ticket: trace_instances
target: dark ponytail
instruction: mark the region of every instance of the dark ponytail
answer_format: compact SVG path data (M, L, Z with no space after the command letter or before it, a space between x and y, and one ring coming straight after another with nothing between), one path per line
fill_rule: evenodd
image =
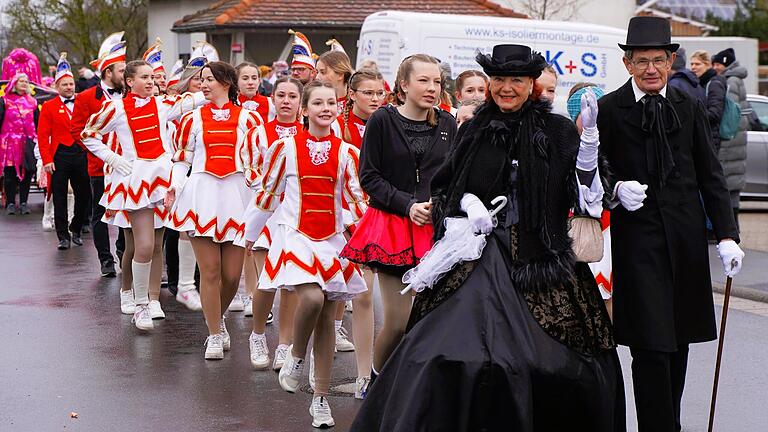
M206 64L202 69L209 69L216 81L223 85L229 85L228 98L234 105L239 105L238 96L239 93L237 84L238 80L237 73L234 67L227 63L219 61L214 61Z

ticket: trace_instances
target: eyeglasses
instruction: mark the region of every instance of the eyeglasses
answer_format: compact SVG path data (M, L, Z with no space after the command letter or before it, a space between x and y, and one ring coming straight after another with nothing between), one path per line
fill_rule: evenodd
M382 99L386 97L387 93L383 91L363 90L361 91L354 89L353 88L353 92L360 93L367 98L372 99L375 97Z
M647 69L652 62L654 68L659 69L665 68L668 65L669 59L665 57L658 57L651 60L645 59L641 59L631 62L639 71L643 71Z

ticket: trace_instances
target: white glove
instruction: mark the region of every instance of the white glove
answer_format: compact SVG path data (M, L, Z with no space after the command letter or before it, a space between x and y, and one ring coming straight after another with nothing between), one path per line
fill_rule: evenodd
M112 152L110 155L109 153L103 161L112 168L123 176L127 176L131 174L132 170L132 163L127 160L120 155L116 153Z
M643 202L647 196L645 192L647 190L648 186L635 181L627 181L621 182L616 186L616 194L620 202L628 211L635 211L643 206Z
M581 110L582 127L585 129L595 128L598 114L598 106L596 98L591 88L588 88L582 95L580 100Z
M718 252L724 266L724 272L727 277L735 277L741 269L743 259L745 254L741 248L732 240L722 240L717 246Z
M470 193L465 193L460 202L460 206L461 210L467 213L469 221L475 233L478 233L486 235L490 233L493 228L493 221L489 212L478 197Z

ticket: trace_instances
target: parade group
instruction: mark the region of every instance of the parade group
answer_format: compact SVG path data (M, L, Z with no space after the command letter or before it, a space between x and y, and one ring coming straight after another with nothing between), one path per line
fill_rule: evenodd
M29 212L23 188L30 189L25 144L13 145L35 135L43 176L47 176L60 250L83 244L82 231L90 227L104 278L117 276L107 224L119 227L120 308L141 332L153 330L153 320L166 317L159 300L165 260L177 266L176 300L191 310L202 311L208 331L203 358L223 359L231 344L223 314L244 309L253 319L249 357L254 370L275 369L281 389L293 393L305 382L305 368L314 394L309 410L313 427L335 426L328 398L335 352L355 351L357 371L355 397L363 400L351 431L626 431L625 385L615 346L630 346L638 425L641 432L679 431L689 344L716 339L707 244L708 220L727 276L735 276L744 258L722 170L713 147L710 122L701 103L666 83L678 46L672 43L667 19L639 16L630 20L623 60L630 77L618 90L583 82L570 90L567 116L551 112L557 76L541 55L522 45L500 45L477 55L478 69L464 71L456 78L454 96L445 91L450 74L429 54L414 54L403 59L393 83L386 82L372 60L356 70L336 40L318 58L305 35L295 32L291 68L265 77L257 65L247 62L234 67L220 60L214 47L199 42L186 65L178 61L166 78L160 43L153 45L140 60L127 60L122 31L106 38L93 65L100 78L97 85L75 94L75 80L65 54L61 56L52 86L59 94L39 107L28 94L30 74L17 72L5 88L2 155L8 214ZM264 333L279 291L279 343L272 353ZM382 325L374 340L373 287L377 279L382 305ZM352 312L353 342L342 325L345 309ZM16 208L14 188L21 188L21 203ZM415 289L414 278L428 282ZM243 276L246 292L237 293Z

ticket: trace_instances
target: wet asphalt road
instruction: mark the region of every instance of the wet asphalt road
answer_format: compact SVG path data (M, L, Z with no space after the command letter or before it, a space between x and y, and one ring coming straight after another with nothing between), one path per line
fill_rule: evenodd
M252 372L247 355L251 319L231 312L227 321L232 338L232 348L223 361L205 361L203 344L206 334L202 313L187 311L163 289L161 301L168 319L156 322L156 331L141 335L130 322L130 317L119 313L119 279L100 279L97 260L90 235L84 235L85 245L63 252L56 251L56 234L40 230L40 195L34 195L31 216L0 216L0 432L10 431L260 431L310 431L309 394L301 391L293 396L280 389L274 372ZM743 301L730 311L716 430L726 432L768 432L768 413L765 409L768 384L768 304ZM684 431L706 431L716 343L692 346L684 406ZM330 397L337 431L346 431L360 403L349 395ZM338 385L355 376L353 352L336 354L333 377ZM635 430L627 350L620 350L627 383L629 431ZM267 337L272 351L276 344L276 326L268 326ZM351 328L347 313L345 327ZM335 387L342 392L350 386Z

